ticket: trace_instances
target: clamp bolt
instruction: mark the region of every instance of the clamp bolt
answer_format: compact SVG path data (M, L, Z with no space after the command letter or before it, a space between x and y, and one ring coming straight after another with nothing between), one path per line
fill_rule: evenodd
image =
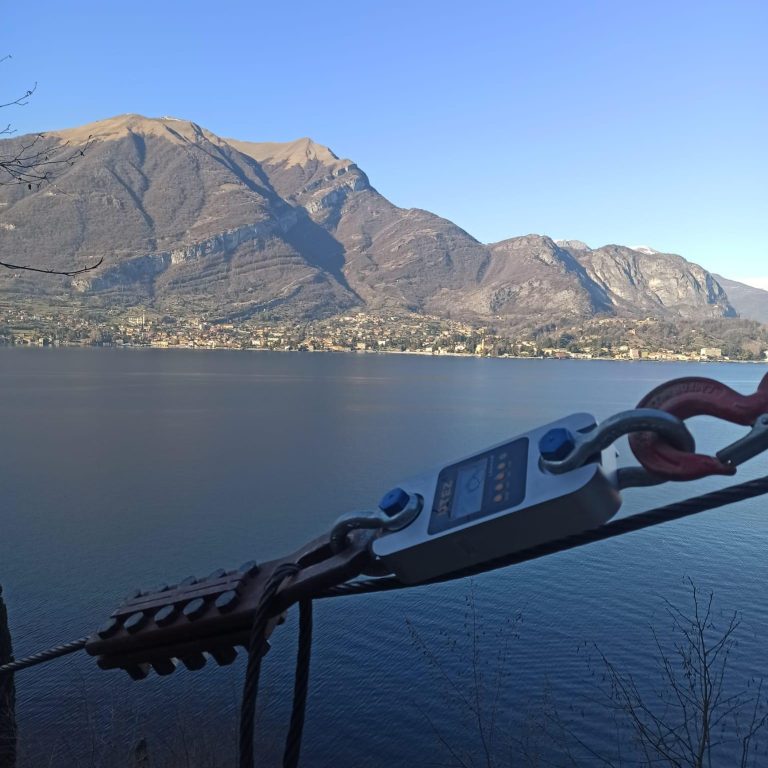
M145 679L149 673L149 664L141 663L143 664L133 664L123 668L133 680L137 681Z
M97 635L102 639L106 639L112 635L118 630L120 623L118 619L114 617L112 617L104 623L97 631Z
M237 651L234 647L228 646L224 646L209 651L210 656L214 659L219 666L226 666L234 662L237 656Z
M160 627L164 627L172 624L175 619L178 611L175 605L166 605L161 607L154 617L155 623Z
M202 616L206 608L204 598L195 598L186 605L183 610L184 615L190 620L194 620Z
M220 612L224 613L229 611L234 608L238 598L238 593L234 590L228 590L217 597L215 601L215 606Z
M165 676L174 672L176 668L176 665L173 659L167 658L168 659L157 660L150 663L155 672L160 676Z
M574 436L568 429L561 427L556 427L548 431L539 441L539 450L542 458L546 461L561 461L567 458L574 449L576 444Z
M181 661L188 670L192 671L196 671L203 668L207 661L206 657L201 653L192 653L182 657Z
M138 632L147 620L147 615L143 612L136 612L129 616L123 625L126 631L131 634Z

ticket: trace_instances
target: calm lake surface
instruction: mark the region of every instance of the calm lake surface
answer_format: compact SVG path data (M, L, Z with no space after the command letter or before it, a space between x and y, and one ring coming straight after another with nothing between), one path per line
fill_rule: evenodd
M691 375L713 376L744 392L752 391L767 369L761 366L461 359L402 356L91 349L0 349L0 573L18 656L91 633L133 587L146 587L289 552L326 529L344 511L375 506L380 495L404 476L445 463L573 411L589 410L600 419L632 406L650 389L669 378ZM478 624L480 683L491 694L498 669L505 671L499 698L500 756L544 691L584 710L583 731L607 746L612 738L601 714L579 698L591 683L583 644L596 643L609 658L648 680L654 663L649 625L667 631L663 597L685 608L690 602L689 577L702 591L714 590L718 607L744 614L732 670L736 684L766 672L768 621L768 515L761 499L445 586L320 602L316 608L316 632L303 764L313 766L405 766L452 762L436 730L455 748L478 748L476 733L455 691L473 691L467 621ZM151 753L166 757L197 749L192 765L213 765L200 756L207 750L222 755L233 748L244 662L134 683L122 672L101 672L84 653L17 675L18 707L25 766L72 764L83 750L91 756L81 765L116 765L110 744L146 736ZM259 731L268 765L280 751L290 704L296 631L294 617L273 635L273 648L265 660ZM720 486L720 480L668 487L627 492L623 514ZM713 451L745 431L702 418L692 423L700 449ZM766 473L765 456L739 471L744 478Z

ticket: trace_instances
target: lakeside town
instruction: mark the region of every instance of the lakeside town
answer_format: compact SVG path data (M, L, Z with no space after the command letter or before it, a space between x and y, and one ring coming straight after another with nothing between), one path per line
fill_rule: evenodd
M707 334L693 333L688 344L664 346L649 344L641 330L642 322L633 324L610 319L594 322L578 334L571 329L532 335L528 332L504 333L492 328L418 315L378 315L360 312L306 322L248 319L237 322L206 319L198 317L180 318L142 310L81 313L67 309L38 311L27 308L0 308L0 344L20 346L92 346L291 351L373 352L525 358L547 358L692 361L713 360L739 360L768 361L768 350L753 346L748 354L729 355L721 345L700 343Z

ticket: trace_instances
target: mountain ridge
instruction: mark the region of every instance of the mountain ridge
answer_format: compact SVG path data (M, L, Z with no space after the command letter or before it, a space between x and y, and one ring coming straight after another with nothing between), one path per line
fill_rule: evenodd
M759 322L763 324L768 324L768 291L737 281L726 278L719 275L713 275L723 287L737 309L739 317Z
M172 311L189 310L244 315L268 311L300 318L329 316L355 307L378 311L405 311L515 326L599 316L681 318L734 317L737 313L717 277L680 256L659 253L650 248L609 245L594 249L579 241L555 241L544 235L525 235L485 245L454 223L422 209L400 209L380 194L357 164L307 137L288 142L254 142L222 138L191 121L126 114L82 126L44 134L50 144L91 142L85 156L41 189L0 188L0 259L69 268L105 255L105 266L64 286L46 287L26 276L0 274L0 293L16 296L75 295L101 306L147 304Z

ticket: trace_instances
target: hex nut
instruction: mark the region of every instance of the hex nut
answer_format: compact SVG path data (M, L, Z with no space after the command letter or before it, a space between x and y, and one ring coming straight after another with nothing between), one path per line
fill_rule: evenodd
M185 656L180 659L186 668L191 671L196 671L203 668L207 662L206 656L202 653L193 653Z
M176 665L173 659L167 658L168 659L157 660L150 663L155 672L160 676L166 676L173 673L176 669Z
M126 620L124 624L124 628L129 634L133 634L139 631L143 627L147 620L147 615L143 612L137 612L130 615Z
M227 612L233 609L238 599L238 593L234 590L228 590L217 597L215 601L215 605L218 610L223 613Z
M163 627L167 626L173 623L178 614L178 608L174 605L169 604L160 608L157 612L154 617L155 622L158 626Z
M131 665L124 668L125 670L132 679L137 681L145 679L149 673L149 664L134 664L136 665Z
M560 427L550 429L539 441L539 450L542 458L546 461L562 461L567 458L574 449L576 444L574 436L568 429Z
M206 609L205 600L199 597L190 601L183 609L183 613L189 620L195 620L204 614Z
M98 638L106 639L116 633L120 626L120 621L115 617L110 617L97 631Z
M210 656L216 661L219 666L226 666L234 662L237 656L237 651L234 647L228 646L230 647L220 647L209 651Z

